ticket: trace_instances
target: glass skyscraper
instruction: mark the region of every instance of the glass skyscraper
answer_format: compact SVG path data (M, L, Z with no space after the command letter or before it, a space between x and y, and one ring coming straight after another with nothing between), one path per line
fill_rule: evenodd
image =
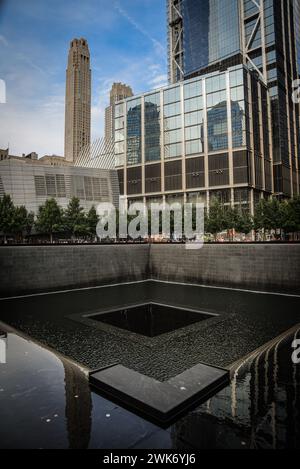
M182 10L184 27L183 32L184 64L184 72L185 76L218 61L239 53L241 49L240 32L240 24L238 0L203 0L199 9L199 0L184 0Z
M270 196L273 190L272 177L272 165L270 147L270 130L267 101L267 86L246 66L241 64L229 68L223 72L215 72L188 79L167 87L125 100L116 104L115 149L120 188L120 194L127 197L129 202L136 201L150 203L154 201L201 201L208 207L212 198L218 198L226 206L239 206L253 213L254 206L262 196Z
M268 88L267 106L269 110L272 131L271 144L271 156L273 163L273 171L274 193L279 197L293 196L299 193L299 104L292 102L293 82L299 77L300 69L300 0L167 0L169 52L169 80L173 83L206 73L225 70L230 66L242 63L259 76ZM217 109L217 116L221 115L221 109Z
M227 207L237 206L254 213L255 206L261 199L270 197L287 198L299 194L299 106L293 98L294 82L299 76L300 26L300 0L167 0L169 51L169 67L170 83L167 87L124 100L116 105L115 140L116 164L119 178L120 192L129 202L140 201L147 203L162 201L192 202L199 201L209 207L211 200L217 198Z

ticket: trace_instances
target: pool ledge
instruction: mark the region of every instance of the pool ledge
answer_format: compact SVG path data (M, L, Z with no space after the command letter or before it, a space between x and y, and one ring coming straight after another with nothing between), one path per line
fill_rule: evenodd
M111 399L161 425L167 425L188 411L193 407L201 404L207 400L224 387L228 385L230 381L230 375L229 370L213 367L200 363L195 366L174 377L165 382L161 382L118 364L110 366L100 370L92 371L89 375L90 384L101 393L107 396Z

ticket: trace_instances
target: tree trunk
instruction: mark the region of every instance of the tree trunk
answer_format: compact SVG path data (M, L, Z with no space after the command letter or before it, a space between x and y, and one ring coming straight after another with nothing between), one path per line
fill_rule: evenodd
M50 233L50 242L52 245L53 241L53 235L51 231Z

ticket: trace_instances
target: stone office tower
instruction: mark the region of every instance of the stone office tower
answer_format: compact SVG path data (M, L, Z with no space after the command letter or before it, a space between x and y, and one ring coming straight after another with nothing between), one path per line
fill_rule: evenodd
M71 40L68 58L68 65L66 73L66 92L65 115L65 156L66 160L74 163L83 147L90 144L91 124L91 81L90 54L88 44L84 38Z

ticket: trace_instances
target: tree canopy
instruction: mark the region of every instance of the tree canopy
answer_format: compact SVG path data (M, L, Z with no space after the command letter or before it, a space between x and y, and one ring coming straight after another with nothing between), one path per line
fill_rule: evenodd
M25 235L29 236L34 228L40 234L49 236L51 244L53 240L53 235L58 233L63 237L79 238L96 240L96 229L99 218L95 206L91 207L86 214L78 198L73 197L64 211L54 198L46 200L44 204L40 206L36 218L33 212L28 212L25 206L15 206L10 195L4 195L0 200L0 231L6 243L7 236L12 236L17 240L23 240ZM209 209L205 214L205 233L213 236L217 241L217 235L222 232L227 231L229 238L233 240L235 233L247 235L253 230L265 239L268 233L282 240L285 236L300 233L300 196L295 198L281 201L275 198L263 199L256 205L253 217L247 208L240 205L231 207L223 204L216 198L212 198ZM174 216L171 212L171 235L174 231ZM151 232L150 227L151 218L149 215L149 236ZM128 215L128 223L134 218ZM160 230L162 230L162 221L160 216ZM195 222L193 213L193 228Z

